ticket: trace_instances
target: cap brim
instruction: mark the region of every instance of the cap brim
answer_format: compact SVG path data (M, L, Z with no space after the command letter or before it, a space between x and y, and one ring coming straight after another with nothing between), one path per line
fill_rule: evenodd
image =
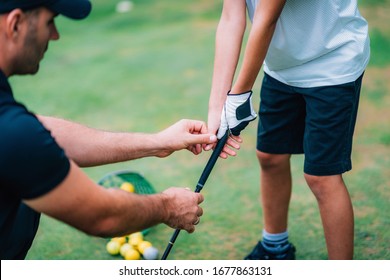
M90 2L86 0L71 0L73 1L65 0L58 0L60 1L56 1L52 4L48 5L48 8L57 13L65 16L72 19L83 19L87 17L90 13L92 8L92 6Z

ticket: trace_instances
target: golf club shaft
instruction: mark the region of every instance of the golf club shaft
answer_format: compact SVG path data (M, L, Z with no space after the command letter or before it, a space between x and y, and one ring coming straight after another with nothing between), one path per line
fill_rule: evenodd
M198 193L202 190L204 185L208 178L221 152L228 138L229 134L229 130L227 130L225 134L218 142L207 163L200 177L196 186L195 192ZM166 260L180 232L180 229L176 229L173 234L171 238L161 259L162 260Z

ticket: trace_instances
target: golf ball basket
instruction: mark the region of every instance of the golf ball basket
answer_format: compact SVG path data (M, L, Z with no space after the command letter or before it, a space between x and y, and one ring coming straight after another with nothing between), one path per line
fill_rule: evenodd
M98 181L98 184L104 187L109 188L117 188L119 189L122 184L126 182L131 183L134 187L135 190L134 193L141 194L152 194L156 193L156 192L152 185L139 173L134 171L126 170L121 170L110 173L106 175ZM150 230L150 228L142 231L145 236Z

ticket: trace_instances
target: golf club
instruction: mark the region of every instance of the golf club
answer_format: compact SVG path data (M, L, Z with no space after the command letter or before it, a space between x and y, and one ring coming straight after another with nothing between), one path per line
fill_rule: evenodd
M201 191L211 172L229 136L229 129L228 129L225 134L218 142L207 163L200 177L196 186L195 192L198 193ZM169 242L161 259L162 260L166 260L180 232L180 229L176 229L171 238Z

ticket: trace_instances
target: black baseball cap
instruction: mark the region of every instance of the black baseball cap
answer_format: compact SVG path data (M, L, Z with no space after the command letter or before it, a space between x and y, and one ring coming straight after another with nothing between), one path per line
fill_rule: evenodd
M89 0L0 0L0 14L9 12L15 9L19 8L23 10L27 10L36 8L41 7L45 7L51 10L56 13L60 14L72 19L82 19L86 18L89 14L91 10L92 6Z

